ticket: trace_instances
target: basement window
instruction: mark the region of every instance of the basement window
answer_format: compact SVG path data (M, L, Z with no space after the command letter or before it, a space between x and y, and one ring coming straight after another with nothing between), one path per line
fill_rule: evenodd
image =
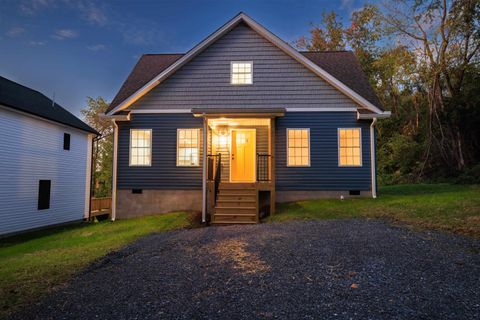
M231 62L231 84L236 85L248 85L253 83L253 62Z

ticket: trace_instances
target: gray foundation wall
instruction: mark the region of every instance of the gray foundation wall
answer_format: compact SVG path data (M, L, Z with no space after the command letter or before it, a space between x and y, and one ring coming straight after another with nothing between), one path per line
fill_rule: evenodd
M127 218L150 215L159 214L177 211L201 211L202 207L202 190L149 190L143 189L143 194L133 194L130 189L125 190L117 190L117 205L116 218L118 219Z
M276 191L276 202L279 203L298 201L306 200L325 199L339 199L342 195L346 198L365 197L371 197L371 191L361 191L360 195L354 196L350 196L348 191Z

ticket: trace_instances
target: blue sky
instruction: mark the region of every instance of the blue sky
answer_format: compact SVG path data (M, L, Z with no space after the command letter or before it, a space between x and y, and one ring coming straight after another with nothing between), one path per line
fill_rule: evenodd
M141 54L148 53L184 53L238 13L243 11L283 39L290 42L307 33L311 25L319 22L322 11L335 10L346 22L354 10L361 8L365 1L359 0L326 1L314 0L256 0L190 1L172 0L104 1L82 0L0 0L0 75L40 91L50 97L55 93L56 101L78 116L87 96L101 96L110 101L114 96Z

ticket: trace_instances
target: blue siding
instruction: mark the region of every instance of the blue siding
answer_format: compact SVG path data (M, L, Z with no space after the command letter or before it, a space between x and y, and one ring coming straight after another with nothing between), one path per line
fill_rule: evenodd
M265 108L269 107L304 108L324 107L333 108L355 108L356 104L349 98L268 41L244 24L241 24L218 40L139 100L132 105L132 109L166 109L217 108ZM253 85L230 85L230 75L231 61L253 61Z
M176 167L176 160L177 128L199 128L203 131L203 123L201 118L196 118L189 114L132 114L130 122L119 122L118 174L117 183L119 189L141 188L150 189L168 189L172 190L181 189L201 189L202 183L202 152L200 152L200 166L196 167ZM129 151L130 129L152 129L152 167L133 167L129 166ZM202 139L200 142L200 149L202 149Z
M327 191L342 190L371 190L370 165L370 152L369 121L356 121L356 112L287 112L284 117L276 118L276 190L323 190ZM286 156L286 132L286 128L310 128L311 158L311 167L287 167ZM338 128L349 128L352 127L362 127L362 167L338 167Z

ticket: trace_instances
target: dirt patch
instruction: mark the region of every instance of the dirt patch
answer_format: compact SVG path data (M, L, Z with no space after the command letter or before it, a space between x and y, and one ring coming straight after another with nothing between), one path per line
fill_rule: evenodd
M222 263L228 263L232 265L234 269L239 270L241 273L250 275L252 274L268 272L271 268L267 263L260 258L258 254L248 251L247 241L236 239L228 239L216 243L212 251L219 257Z

